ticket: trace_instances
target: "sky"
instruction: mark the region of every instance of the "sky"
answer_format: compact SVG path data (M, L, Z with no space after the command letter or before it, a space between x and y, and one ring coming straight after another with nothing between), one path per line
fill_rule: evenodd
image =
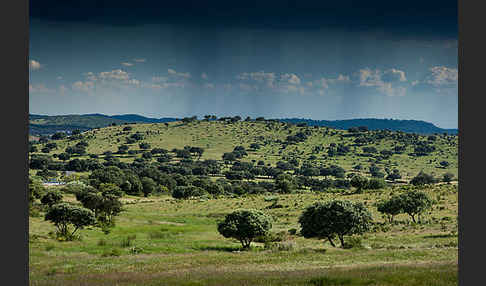
M280 118L301 118L328 120L363 118L383 118L424 120L443 128L458 128L458 68L457 1L345 1L182 1L173 3L164 1L68 1L30 0L29 81L29 113L51 115L99 113L108 114L138 114L150 117L179 117L205 115Z

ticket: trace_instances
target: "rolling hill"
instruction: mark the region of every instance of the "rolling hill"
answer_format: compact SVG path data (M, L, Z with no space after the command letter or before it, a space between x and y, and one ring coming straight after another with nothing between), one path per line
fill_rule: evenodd
M161 123L177 121L177 118L150 118L135 114L115 115L110 116L101 114L67 115L60 115L52 116L29 114L29 135L47 135L61 131L65 131L69 132L73 130L78 129L82 131L109 126L113 124L138 123ZM324 126L338 129L345 130L351 127L366 126L370 130L385 130L400 131L409 133L426 134L445 133L454 135L458 133L458 129L446 129L440 128L431 123L423 121L413 120L373 119L375 118L361 119L339 120L319 120L292 118L284 118L282 119L274 119L282 122L299 123L306 123L310 126Z

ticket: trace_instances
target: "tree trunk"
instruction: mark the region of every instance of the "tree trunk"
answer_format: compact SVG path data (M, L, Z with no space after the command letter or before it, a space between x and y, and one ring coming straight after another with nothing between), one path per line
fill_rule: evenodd
M250 247L251 241L244 239L243 238L240 242L242 243L242 248L244 249L248 249Z
M341 248L344 248L345 242L344 241L344 237L341 235L337 236L339 237L341 244Z
M332 241L331 237L327 237L330 243L333 247L336 247L333 241Z
M77 226L71 234L71 236L74 236L75 232L79 229L78 228Z
M412 221L415 223L416 223L415 216L412 214L409 215L412 217Z

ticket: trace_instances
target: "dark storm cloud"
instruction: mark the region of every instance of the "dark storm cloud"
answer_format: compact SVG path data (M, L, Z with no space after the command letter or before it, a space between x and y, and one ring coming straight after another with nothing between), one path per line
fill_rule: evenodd
M114 1L88 0L76 1L30 0L30 18L35 19L60 22L82 22L96 24L129 26L147 24L171 24L184 26L258 28L273 29L307 29L332 28L355 31L380 30L389 33L411 36L457 38L457 1L442 0L436 1L411 0L407 1L298 1L280 0L254 1L205 1L197 0L175 1L134 1L118 0Z

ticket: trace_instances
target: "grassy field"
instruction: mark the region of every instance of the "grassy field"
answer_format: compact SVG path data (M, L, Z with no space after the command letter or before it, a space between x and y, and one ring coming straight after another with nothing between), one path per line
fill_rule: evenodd
M305 207L316 201L337 198L365 202L372 212L374 220L384 222L373 203L403 190L398 187L352 195L326 194L299 194L279 195L279 202L285 207L278 209L265 209L270 203L265 201L263 195L256 195L239 198L224 198L204 200L176 200L168 196L155 196L146 198L123 196L125 210L117 218L117 225L110 234L105 235L98 229L83 229L81 241L60 242L51 237L49 233L54 231L54 226L43 220L42 216L30 218L29 229L29 268L31 285L273 285L457 285L457 261L458 257L457 238L457 185L438 185L424 190L437 202L432 211L423 217L421 224L412 224L406 215L396 216L396 224L387 229L378 229L362 236L362 248L348 249L333 248L326 242L288 234L288 230L294 228L299 230L297 219ZM225 214L239 208L253 208L263 210L274 218L272 232L280 233L284 240L266 248L263 243L254 243L250 251L240 251L240 242L222 237L217 231L216 224ZM74 196L65 195L65 200L75 202Z
M146 198L126 195L122 197L124 211L116 219L116 225L108 235L94 227L81 230L81 240L59 241L54 236L55 227L44 219L43 211L29 218L29 273L30 285L457 285L458 238L457 234L458 192L457 181L448 184L442 183L425 187L390 185L384 189L366 190L359 195L350 190L338 193L303 191L299 193L276 195L283 208L268 208L272 203L265 199L268 194L182 200L177 200L166 194L153 195ZM457 136L438 136L432 143L437 150L426 156L409 156L414 147L410 144L405 152L377 162L374 158L359 156L363 146L353 146L353 139L346 130L289 126L276 123L248 122L227 123L198 121L197 123L141 124L114 126L83 132L83 140L88 142L87 154L97 154L102 163L105 151L116 152L127 136L139 131L145 137L142 141L150 144L151 148L181 149L185 146L198 146L205 150L200 160L211 159L221 160L222 154L240 145L246 147L249 154L240 161L260 161L275 166L277 161L298 158L301 165L314 155L313 163L320 165L340 165L348 174L358 172L352 168L359 163L363 166L362 175L369 176L368 167L375 163L381 168L398 169L406 182L422 170L439 178L446 172L458 176ZM326 201L337 199L363 202L371 212L376 225L373 230L361 236L361 245L350 249L335 248L323 240L305 239L299 233L298 218L305 208L317 201ZM273 217L272 234L281 240L271 243L253 242L250 250L242 251L239 241L224 238L217 232L217 224L227 214L242 207L261 210ZM415 225L406 214L396 215L394 224L389 224L376 209L376 202L408 189L423 189L435 202L432 209L421 217L421 222ZM328 157L325 150L331 143L351 145L351 151L343 156ZM374 146L378 151L389 150L402 143L388 137L364 146ZM308 130L309 134L307 141L281 148L287 136ZM73 146L81 140L55 140L57 146L49 155L62 153L69 146ZM121 162L131 162L142 155L115 155ZM72 194L64 194L64 200L79 205ZM257 142L262 146L259 150L248 150L251 144ZM138 142L129 145L130 150L140 150ZM445 168L438 166L444 159L451 164ZM133 127L131 131L122 131L127 126ZM421 136L420 141L427 141L427 136ZM29 174L34 175L38 170L29 170ZM324 147L316 152L315 147ZM38 151L45 145L40 143ZM86 155L78 158L90 158Z

